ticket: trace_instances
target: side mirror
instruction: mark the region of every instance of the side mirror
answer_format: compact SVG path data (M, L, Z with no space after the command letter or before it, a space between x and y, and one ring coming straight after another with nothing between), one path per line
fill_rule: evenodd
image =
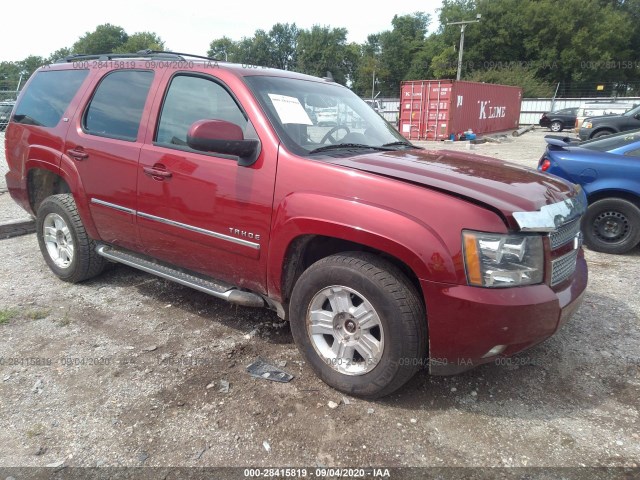
M634 116L635 119L640 120L640 113L636 113Z
M199 120L192 124L187 133L187 142L188 146L196 150L207 152L218 153L237 156L239 165L244 166L250 166L256 161L260 152L260 141L252 139L244 139L243 131L239 126L233 123L222 120Z

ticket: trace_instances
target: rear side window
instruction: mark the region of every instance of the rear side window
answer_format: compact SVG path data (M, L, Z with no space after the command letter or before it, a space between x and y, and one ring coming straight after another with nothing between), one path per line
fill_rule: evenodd
M17 123L47 127L55 127L59 121L84 80L88 74L88 70L77 70L44 71L37 72L24 93L16 109L13 119Z
M144 107L153 78L153 71L119 70L111 73L104 77L97 88L84 115L83 126L85 132L95 135L131 141L136 140Z

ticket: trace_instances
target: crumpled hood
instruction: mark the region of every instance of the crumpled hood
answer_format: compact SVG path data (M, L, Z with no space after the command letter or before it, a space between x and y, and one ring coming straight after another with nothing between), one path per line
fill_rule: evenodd
M508 162L478 155L446 150L434 151L412 149L403 151L380 152L343 158L334 158L328 161L334 164L421 185L486 205L500 212L514 228L518 226L513 217L513 212L528 212L540 210L543 206L560 202L578 195L578 191L569 183L559 178Z

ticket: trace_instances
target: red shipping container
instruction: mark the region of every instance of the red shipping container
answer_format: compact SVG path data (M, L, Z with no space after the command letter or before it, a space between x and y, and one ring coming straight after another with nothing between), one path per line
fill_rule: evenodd
M458 139L458 135L470 129L477 134L505 131L518 128L521 105L522 91L520 87L452 80L419 80L401 82L401 93L399 127L402 135L409 140L447 140L453 133Z

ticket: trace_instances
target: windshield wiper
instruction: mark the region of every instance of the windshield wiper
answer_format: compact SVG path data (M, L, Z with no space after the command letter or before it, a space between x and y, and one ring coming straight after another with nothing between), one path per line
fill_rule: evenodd
M344 143L342 144L336 144L328 145L311 150L309 154L319 153L325 151L341 149L366 149L382 151L393 151L393 148L388 148L384 146L375 146L363 144L353 143Z
M382 145L382 147L402 146L404 146L412 148L422 148L416 146L409 142L405 141L397 141L388 143Z

